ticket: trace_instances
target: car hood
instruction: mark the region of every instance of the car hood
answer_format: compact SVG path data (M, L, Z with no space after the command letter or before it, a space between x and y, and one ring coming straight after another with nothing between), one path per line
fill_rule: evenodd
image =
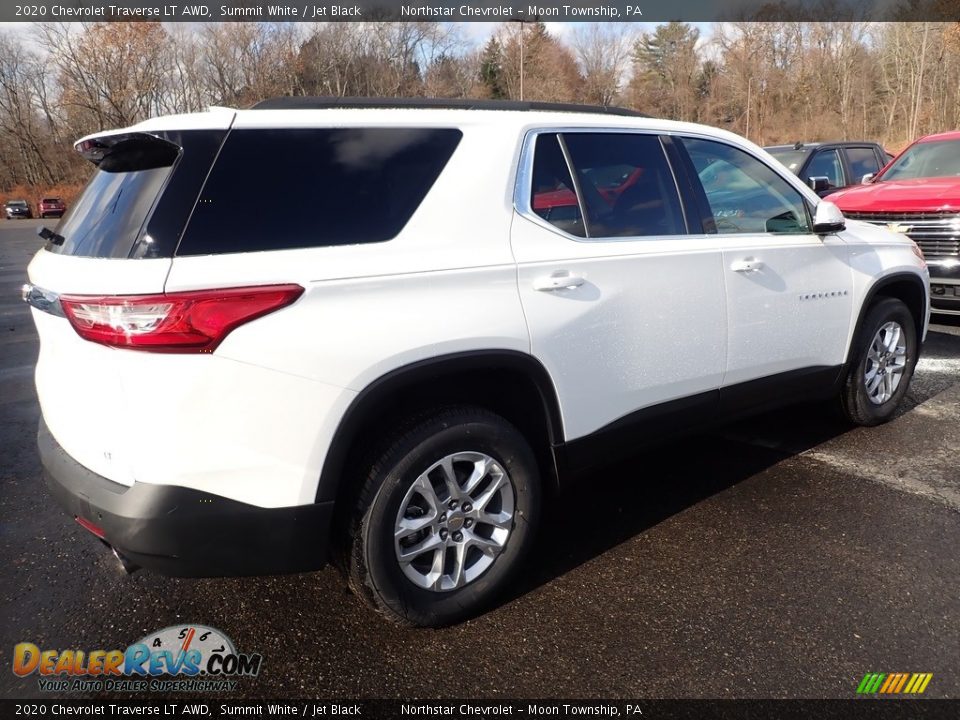
M895 181L882 181L871 184L858 186L839 191L830 195L830 201L834 203L843 211L853 212L862 211L866 212L875 211L886 212L913 211L960 210L960 177L945 177Z

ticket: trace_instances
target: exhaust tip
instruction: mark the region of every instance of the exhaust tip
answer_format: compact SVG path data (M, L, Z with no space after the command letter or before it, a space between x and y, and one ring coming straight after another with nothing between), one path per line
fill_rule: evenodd
M117 560L122 570L129 575L140 569L140 566L135 564L128 558L121 553L114 547L111 546L111 550L114 556Z

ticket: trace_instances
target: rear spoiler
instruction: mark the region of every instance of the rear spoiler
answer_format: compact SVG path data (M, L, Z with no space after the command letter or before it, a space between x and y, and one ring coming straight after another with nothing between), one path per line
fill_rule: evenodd
M169 155L171 164L182 149L176 144L152 134L144 132L122 132L87 137L80 140L75 144L75 149L86 159L98 166L109 156L114 152L121 149L125 152L130 151L139 151L151 155Z

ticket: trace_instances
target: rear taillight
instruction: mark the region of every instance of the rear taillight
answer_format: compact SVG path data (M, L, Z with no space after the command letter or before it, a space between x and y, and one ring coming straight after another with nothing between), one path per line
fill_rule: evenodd
M67 317L78 334L87 340L111 346L155 352L186 353L211 353L229 333L240 325L292 304L304 291L300 285L274 285L268 286L197 291L151 295L127 296L61 296L60 301Z

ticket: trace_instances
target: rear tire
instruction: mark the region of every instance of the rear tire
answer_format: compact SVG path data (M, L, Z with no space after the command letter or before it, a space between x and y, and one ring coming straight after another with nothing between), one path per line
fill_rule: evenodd
M918 340L914 319L906 305L896 298L883 298L869 308L851 350L851 358L841 394L841 408L846 418L857 425L870 426L881 424L891 418L908 389L918 357Z
M531 545L539 519L540 483L536 460L525 438L504 418L480 408L460 405L421 416L390 438L369 465L348 532L345 568L351 588L368 604L391 621L404 625L438 627L461 621L489 605L503 591L520 566Z

